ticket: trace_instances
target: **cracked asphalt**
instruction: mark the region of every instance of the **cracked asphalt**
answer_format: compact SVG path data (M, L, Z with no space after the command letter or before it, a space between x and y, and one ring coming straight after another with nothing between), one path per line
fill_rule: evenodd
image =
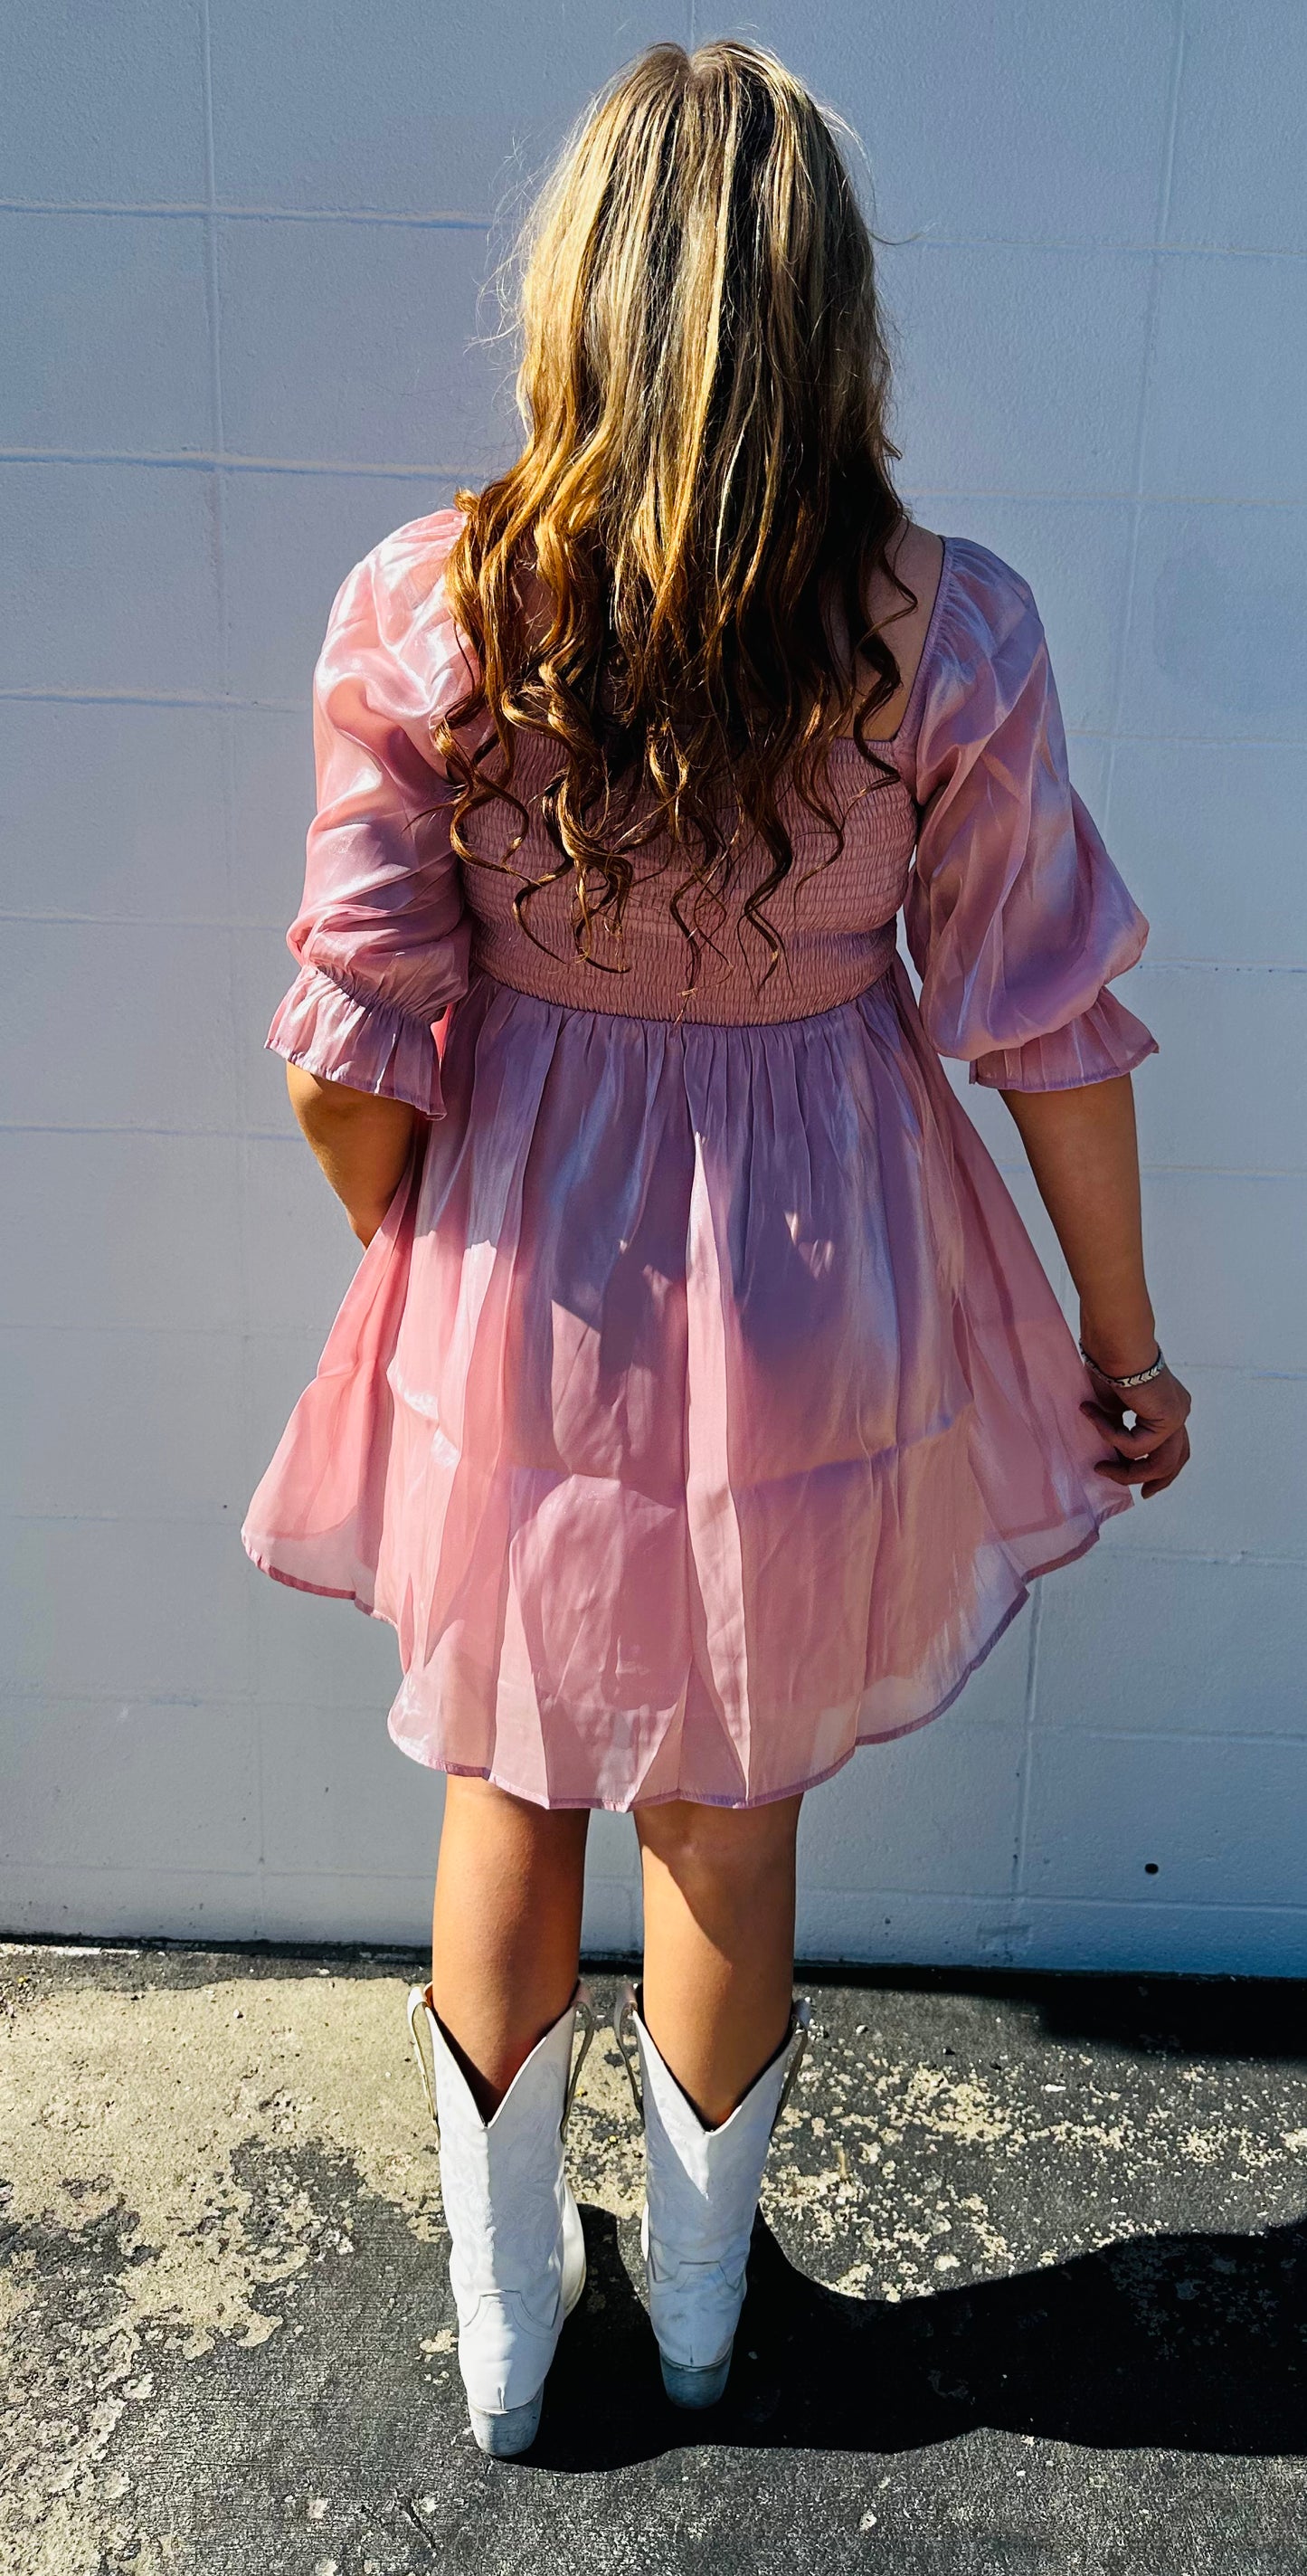
M808 2062L773 2147L731 2388L711 2420L679 2417L664 2401L638 2286L639 2132L610 2033L591 2050L570 2132L570 2164L586 2226L591 2278L551 2373L540 2442L521 2463L486 2462L468 2436L454 2357L435 2139L408 2047L403 1997L426 1963L401 1953L0 1944L0 2334L3 2338L0 2566L6 2576L450 2576L625 2571L892 2570L894 2576L1307 2574L1307 1988L1288 1982L803 1971L815 2022ZM619 1969L586 1970L606 2007Z

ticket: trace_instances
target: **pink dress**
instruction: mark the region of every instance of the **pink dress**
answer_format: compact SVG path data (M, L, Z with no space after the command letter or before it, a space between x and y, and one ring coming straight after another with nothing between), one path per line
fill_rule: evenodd
M849 814L844 848L792 797L796 868L766 905L788 955L761 991L762 944L728 922L687 995L685 942L669 914L665 845L644 851L610 972L576 958L567 879L531 901L535 945L516 927L512 894L555 861L537 799L557 762L529 740L517 782L529 815L520 869L458 865L427 722L460 694L468 671L441 577L460 518L441 510L389 535L338 591L314 683L319 809L308 835L305 899L287 937L300 968L267 1041L293 1063L421 1110L408 1170L344 1297L316 1371L250 1504L242 1539L255 1564L285 1583L347 1600L396 1626L403 1678L388 1719L394 1741L424 1765L486 1777L539 1805L615 1807L674 1796L739 1807L781 1797L833 1774L861 1743L902 1735L943 1711L1023 1603L1030 1578L1081 1554L1131 1495L1096 1472L1102 1439L1078 1409L1089 1385L1065 1319L1004 1183L944 1076L938 1053L969 1060L973 1081L1030 1090L1085 1084L1135 1067L1156 1041L1105 987L1140 956L1148 930L1068 778L1064 732L1039 613L1022 578L980 544L952 538L887 786L842 742L831 780ZM497 800L468 827L479 853L502 856L516 818ZM920 1009L894 943L899 907L922 984Z

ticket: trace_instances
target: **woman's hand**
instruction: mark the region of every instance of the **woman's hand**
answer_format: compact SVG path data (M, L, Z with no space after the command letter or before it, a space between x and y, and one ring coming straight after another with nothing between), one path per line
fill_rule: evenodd
M1084 1401L1081 1408L1110 1442L1113 1455L1097 1462L1098 1472L1121 1485L1140 1484L1142 1500L1168 1489L1191 1456L1186 1422L1192 1405L1190 1393L1168 1367L1149 1383L1129 1391L1114 1390L1100 1372L1090 1367L1089 1373L1099 1396ZM1131 1429L1124 1424L1127 1410L1135 1416Z

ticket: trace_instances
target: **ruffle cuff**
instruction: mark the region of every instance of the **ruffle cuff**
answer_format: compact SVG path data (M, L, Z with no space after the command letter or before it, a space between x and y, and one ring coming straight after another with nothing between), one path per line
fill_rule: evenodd
M1157 1042L1148 1028L1105 987L1086 1011L1059 1029L1020 1045L986 1052L971 1061L969 1080L989 1087L1022 1091L1050 1091L1087 1085L1129 1072L1148 1056L1159 1051Z
M322 1079L336 1081L360 1091L407 1102L430 1120L445 1116L435 1028L394 1005L357 1000L320 969L305 966L277 1008L265 1046Z

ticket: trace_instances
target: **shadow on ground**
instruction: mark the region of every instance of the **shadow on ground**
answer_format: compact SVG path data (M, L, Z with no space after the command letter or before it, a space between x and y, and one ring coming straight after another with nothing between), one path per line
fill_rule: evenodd
M890 2452L919 2449L983 2427L1110 2449L1151 2447L1252 2456L1307 2455L1307 2222L1255 2236L1139 2237L1027 2275L893 2305L838 2295L802 2275L761 2218L754 2231L749 2288L728 2395L707 2427L665 2404L645 2312L631 2285L611 2215L592 2208L584 2211L593 2288L605 2304L574 2319L551 2380L547 2413L533 2458L556 2469L608 2469L703 2436L737 2446Z

